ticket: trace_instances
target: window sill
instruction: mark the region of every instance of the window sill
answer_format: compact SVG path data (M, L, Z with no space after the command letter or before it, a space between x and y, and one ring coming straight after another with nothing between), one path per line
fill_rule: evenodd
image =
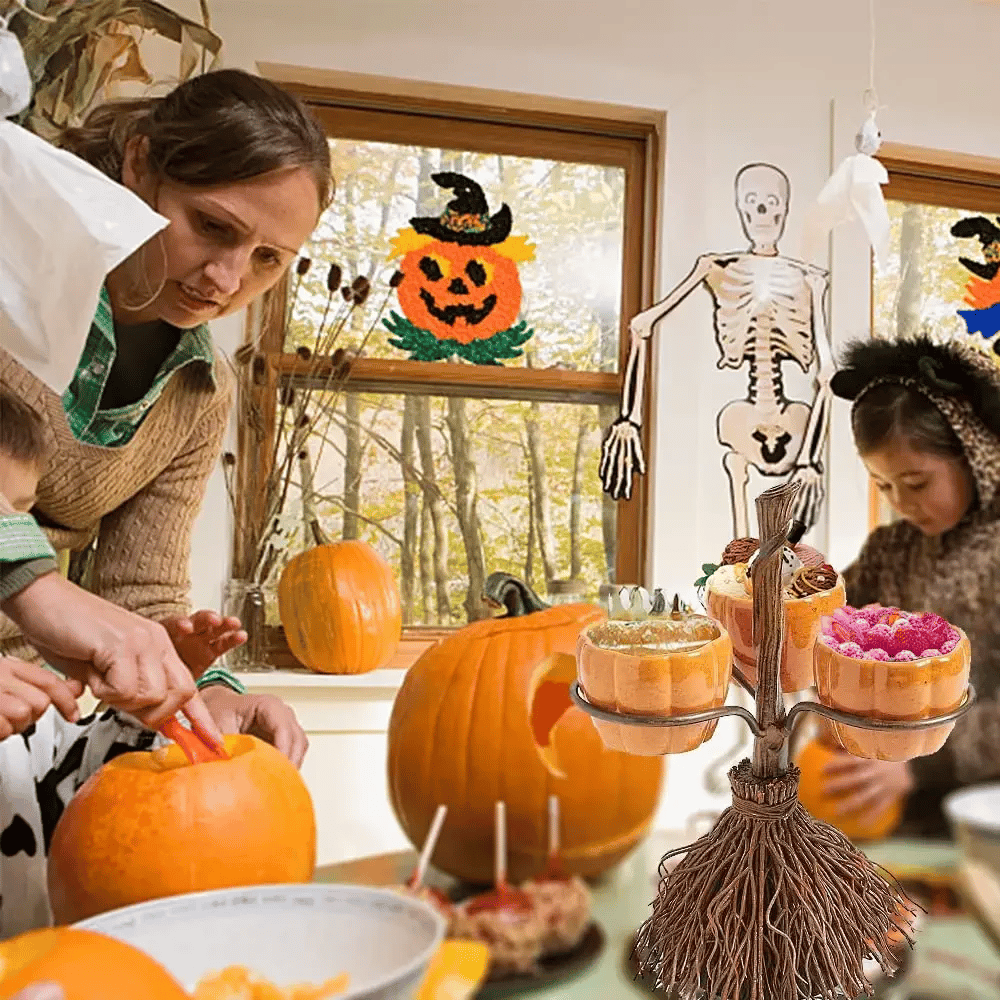
M278 668L272 671L239 672L234 674L248 690L255 692L266 692L281 689L300 689L304 690L327 689L347 689L381 691L397 691L402 684L407 671L403 669L386 668L365 673L341 675L317 673L305 668Z

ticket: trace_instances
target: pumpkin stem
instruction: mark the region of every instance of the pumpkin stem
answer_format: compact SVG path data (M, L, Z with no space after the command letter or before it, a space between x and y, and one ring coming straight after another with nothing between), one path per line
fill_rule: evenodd
M551 606L543 601L528 584L505 572L494 572L488 576L484 584L482 597L485 602L493 607L505 607L508 613L498 617L507 618L520 617L547 609Z
M317 545L325 545L330 544L330 539L321 526L316 518L312 518L309 523L310 530Z

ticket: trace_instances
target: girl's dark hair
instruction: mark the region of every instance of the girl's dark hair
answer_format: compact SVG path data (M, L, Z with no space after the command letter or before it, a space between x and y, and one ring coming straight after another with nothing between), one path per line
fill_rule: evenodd
M43 423L39 414L20 399L10 393L7 389L0 387L0 454L20 462L41 464L48 456L48 447L45 436Z
M921 392L905 385L894 383L883 383L865 392L858 400L852 412L852 429L858 451L863 456L879 450L894 440L902 440L915 450L949 458L963 458L965 453L960 440L940 410Z
M240 70L226 69L199 75L178 86L164 97L109 102L93 110L79 127L66 129L58 143L115 180L121 181L126 144L135 137L147 139L149 168L163 178L193 187L207 187L252 179L282 168L303 167L310 170L316 183L321 211L329 205L333 192L330 154L325 132L308 108L296 97L272 82Z

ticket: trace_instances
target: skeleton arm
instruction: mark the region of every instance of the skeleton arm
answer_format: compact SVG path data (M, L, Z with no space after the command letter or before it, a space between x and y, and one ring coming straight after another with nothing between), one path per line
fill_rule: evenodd
M836 368L826 320L826 295L828 287L828 271L809 266L805 278L811 293L815 341L818 364L815 394L809 420L800 450L790 479L804 483L797 504L796 518L803 526L801 535L810 529L816 522L825 493L823 482L823 455L829 428L832 399L830 383Z
M616 499L631 497L634 473L645 474L646 468L641 441L642 413L649 342L655 325L670 312L704 281L716 259L716 255L704 255L699 257L691 271L663 300L632 318L630 322L630 350L624 374L620 413L618 418L609 428L604 440L599 471L604 491Z

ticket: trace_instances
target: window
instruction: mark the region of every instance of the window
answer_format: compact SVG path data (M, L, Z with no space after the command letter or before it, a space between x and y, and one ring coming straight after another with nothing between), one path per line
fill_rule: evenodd
M526 579L542 597L559 593L596 601L603 583L644 581L649 477L641 477L631 500L614 502L602 493L597 473L603 429L617 416L627 344L627 320L650 302L658 133L655 123L536 112L299 87L327 128L339 191L308 245L309 271L292 275L251 320L259 350L243 382L234 567L244 575L262 536L273 526L259 490L273 458L309 414L280 515L280 553L272 560L270 578L318 532L329 539L360 538L377 548L397 572L404 609L404 635L412 655L440 632L491 613L480 600L484 578L498 569ZM436 220L469 182L485 197L489 227L509 207L509 239L501 216L496 235L471 248L414 231L411 218ZM360 277L371 284L365 303L351 307L337 291ZM287 651L272 609L272 658L287 665ZM336 348L349 352L350 373L341 381L327 356Z
M887 146L879 157L889 170L890 182L885 190L892 227L891 254L884 269L874 265L872 283L872 328L875 335L890 337L913 334L927 328L939 337L984 336L1000 351L1000 339L995 332L972 330L960 312L987 305L987 299L1000 300L1000 278L992 279L991 259L1000 262L1000 161ZM873 485L869 505L870 528L893 521L895 515ZM990 293L989 286L995 284L996 296Z

